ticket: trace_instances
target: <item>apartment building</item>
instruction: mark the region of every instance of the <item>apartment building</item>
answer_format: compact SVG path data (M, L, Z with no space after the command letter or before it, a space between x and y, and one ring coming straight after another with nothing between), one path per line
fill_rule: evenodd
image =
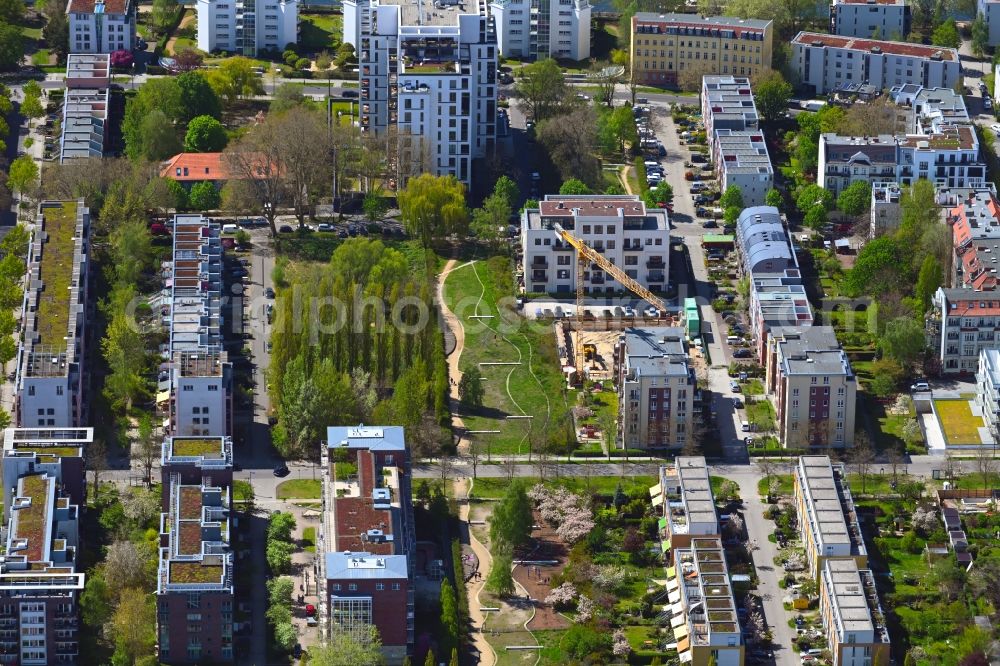
M868 39L887 39L898 42L904 40L910 33L911 14L909 5L903 0L833 0L830 10L830 23L831 33L841 36Z
M778 438L783 447L792 449L845 448L853 445L856 410L857 380L846 354L838 343L834 330L828 326L792 327L773 327L769 333L765 363L765 389L774 397Z
M550 58L584 61L590 57L591 5L589 0L560 0L556 2L537 0L492 0L489 5L489 11L495 22L499 52L504 57L531 60Z
M629 328L623 332L614 348L614 373L619 399L619 429L617 445L624 448L661 449L681 449L693 435L693 408L696 380L693 368L689 365L684 328L678 327L656 327L652 328Z
M940 188L969 188L986 186L986 167L980 158L978 138L971 125L945 125L939 132L932 134L883 135L864 137L849 137L826 133L820 136L818 163L818 184L836 195L856 180L872 183L893 180L902 185L909 185L920 179L928 179Z
M77 602L84 585L85 574L76 571L79 534L79 508L64 491L59 477L47 471L35 470L18 474L11 485L5 486L4 523L4 557L0 565L0 664L23 665L79 664L79 624ZM5 484L9 478L5 463Z
M392 129L398 131L399 141L398 171L401 177L422 172L453 176L467 185L472 181L474 160L487 157L495 150L497 107L497 40L493 21L482 11L463 13L459 5L439 4L433 10L420 14L419 5L396 0L376 4L347 0L344 4L344 39L353 31L358 41L361 106L360 125L363 131L382 133Z
M898 85L913 83L930 88L953 88L961 79L961 68L957 50L943 47L806 32L800 32L792 40L792 66L804 86L810 86L818 96L828 94L844 83L867 83L878 89L888 89Z
M661 617L672 629L680 662L698 666L707 666L713 663L719 666L741 666L744 662L744 647L724 551L719 536L699 537L691 538L690 544L684 547L675 547L673 551L673 565L667 568L667 589L669 603Z
M1000 296L993 293L978 293L974 290L958 288L939 288L932 299L932 311L926 316L927 343L936 353L940 362L940 372L945 375L965 374L972 375L978 371L980 350L997 348L997 333L1000 328Z
M736 77L731 76L703 76L702 81L701 98L702 116L707 137L715 137L715 131L725 129L739 131L759 129L759 117L753 96L749 78L745 77Z
M793 473L794 499L798 514L799 528L811 574L819 584L825 562L832 559L853 560L860 569L867 565L867 553L862 536L858 517L847 481L845 466L841 463L833 464L827 455L800 456Z
M204 484L211 487L228 488L232 486L233 474L233 444L230 437L167 437L162 445L160 464L163 487L168 487L172 478L178 476L181 484L188 485ZM168 511L167 494L164 493L164 511Z
M782 218L777 208L770 206L745 207L736 221L736 241L739 254L742 272L748 276L760 273L774 273L790 269L798 269L797 259L791 248Z
M884 614L881 608L872 570L859 569L857 562L851 559L843 560L829 559L824 562L819 585L820 613L827 636L827 644L832 655L831 663L841 666L865 666L889 663L890 641Z
M6 428L3 433L2 467L4 488L3 493L4 506L11 506L13 501L12 493L18 479L31 473L44 473L55 479L72 505L85 506L86 496L85 451L93 443L93 428L68 428Z
M789 268L775 273L759 272L753 274L750 280L750 292L748 316L752 341L752 350L757 361L763 363L768 339L772 330L779 327L791 327L806 328L814 324L814 315L798 268Z
M677 548L689 548L693 539L702 536L720 536L720 529L706 461L703 456L678 456L674 464L660 467L658 484L650 489L653 507L662 507L662 517L660 521L660 537L665 553Z
M85 421L85 333L89 272L90 213L81 198L77 201L44 201L40 203L30 243L25 294L22 306L22 342L18 349L15 389L14 422L21 427L76 427Z
M230 545L230 487L212 486L202 482L184 483L180 473L170 474L169 484L164 487L164 499L167 509L161 514L159 559L157 581L157 620L159 659L164 664L230 663L233 659L234 561Z
M901 219L901 213L900 200L902 191L898 183L894 181L877 181L872 184L872 197L870 207L870 238L874 238L893 231L899 226Z
M69 52L76 54L110 53L119 50L131 51L136 46L136 20L137 4L129 0L69 0L66 10L69 29Z
M637 195L546 195L537 208L525 209L521 217L521 237L523 261L523 282L527 291L537 293L572 293L576 290L577 268L577 252L572 246L562 241L554 228L558 224L626 272L628 276L655 292L667 291L669 271L669 223L667 211L663 209L648 209ZM584 293L596 295L612 294L625 288L594 264L584 270Z
M717 129L714 134L712 145L712 157L721 192L732 186L738 186L742 193L744 205L749 207L765 205L767 192L773 187L773 170L762 131L746 130Z
M772 57L773 22L722 16L704 17L692 14L657 13L639 12L632 17L630 57L633 82L662 86L677 86L685 71L693 71L694 76L711 75L736 75L752 78L770 70Z
M977 387L975 401L982 411L982 415L995 441L1000 433L1000 349L980 349L979 364L976 376Z
M978 189L957 191L958 199L954 206L947 209L947 222L952 231L954 252L952 286L981 292L994 291L997 287L997 258L1000 253L1000 206L992 187Z
M108 133L110 102L110 57L106 54L68 54L60 140L60 162L78 158L102 157Z
M982 16L988 27L988 44L994 47L1000 44L1000 1L996 0L977 0L977 15Z
M223 52L253 57L264 50L282 51L290 44L298 43L298 0L197 0L197 44L199 49L208 53Z
M232 434L232 366L223 344L224 301L222 290L222 250L219 225L199 214L176 214L173 223L173 259L167 272L169 278L162 303L168 310L169 339L168 343L169 373L161 377L159 401L168 403L170 436L217 437Z
M972 122L963 96L948 88L928 88L920 86L909 85L892 88L891 95L896 103L909 108L906 131L913 134L928 135L940 134L946 127L957 125L966 125Z
M399 664L412 652L414 637L414 599L413 578L415 538L411 499L410 465L403 427L399 426L328 427L326 445L322 451L324 514L317 544L316 579L322 585L318 613L322 634L346 632L358 640L364 640L366 625L374 625L380 633L383 653L388 663Z

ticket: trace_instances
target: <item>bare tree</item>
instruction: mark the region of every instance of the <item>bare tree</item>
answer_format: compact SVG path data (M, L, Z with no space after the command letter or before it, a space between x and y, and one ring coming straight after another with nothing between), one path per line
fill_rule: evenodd
M309 211L310 193L329 186L331 172L330 165L330 134L319 113L301 106L297 106L277 116L268 116L264 124L275 123L274 138L278 140L277 153L279 158L280 176L284 179L300 228L305 225L305 218Z
M472 465L472 478L477 480L477 468L482 452L482 443L478 438L472 437L469 440L469 459Z
M855 444L849 455L849 465L853 467L855 471L860 477L862 485L862 494L866 493L866 485L867 479L871 472L875 456L868 439L867 433L863 430L859 430L856 434L856 439Z
M701 64L688 65L678 74L678 84L682 90L690 92L698 92L701 88L703 76L712 74L714 66L706 62Z
M230 146L224 154L224 159L232 177L242 180L246 186L246 192L253 200L268 222L273 237L277 235L276 219L279 207L287 202L287 191L282 168L281 134L275 122L266 121L254 128L236 144Z
M563 180L577 178L592 188L598 188L602 182L601 165L596 153L597 135L597 119L595 109L590 106L577 106L569 112L542 121L538 127L538 138L548 151Z
M615 66L607 62L598 62L594 61L590 68L589 79L597 84L598 90L595 98L603 104L609 107L613 106L615 90L621 78Z
M142 467L144 481L149 488L152 484L151 474L154 461L159 458L161 449L152 420L148 415L143 415L137 427L137 437L132 444L131 453L132 459L138 461Z
M905 474L905 469L906 461L905 456L900 447L892 446L885 453L885 458L887 463L890 467L893 477L893 481L896 482L899 468L902 467Z
M451 478L453 469L453 462L451 458L445 455L441 455L438 459L438 469L443 492L448 480Z
M508 482L513 482L516 472L516 459L512 456L508 456L503 459L502 466Z
M990 481L995 476L997 469L997 461L994 456L996 452L991 448L984 447L979 448L976 453L975 463L977 472L979 473L982 479L982 487L987 489L991 488Z
M768 494L770 497L771 491L770 486L772 477L774 476L775 468L773 461L765 457L761 457L755 461L760 471L761 476L765 481L765 485L768 490Z
M101 475L108 465L107 456L107 445L103 438L95 438L86 449L85 453L86 457L86 467L91 472L93 480L93 489L92 491L95 502L99 500L100 484L100 479Z
M854 104L848 107L846 115L842 120L838 129L840 133L855 136L873 136L883 134L895 134L905 129L905 112L901 114L901 109L886 96L864 104Z

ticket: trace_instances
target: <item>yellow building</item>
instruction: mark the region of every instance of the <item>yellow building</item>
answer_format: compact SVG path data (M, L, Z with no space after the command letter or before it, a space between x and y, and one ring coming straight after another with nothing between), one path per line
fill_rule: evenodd
M683 82L685 70L697 78L692 81L699 87L701 76L723 74L739 75L751 77L769 71L771 67L773 22L731 17L704 17L688 14L660 14L639 12L632 18L630 58L636 83L663 86L676 86Z

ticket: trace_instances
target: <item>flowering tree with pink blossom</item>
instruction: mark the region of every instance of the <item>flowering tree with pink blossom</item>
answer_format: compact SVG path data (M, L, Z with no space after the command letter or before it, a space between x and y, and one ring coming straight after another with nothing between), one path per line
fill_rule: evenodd
M596 606L590 598L581 594L578 599L577 604L577 610L576 621L583 623L588 621L593 617L596 610Z
M563 488L550 489L538 483L528 493L530 499L535 503L540 515L548 524L556 529L556 533L562 540L571 545L581 540L592 531L595 525L592 514L584 498Z
M552 589L543 602L552 606L558 610L567 608L573 605L576 600L578 594L574 584L567 582L563 582L559 587Z
M631 647L623 630L621 629L616 629L613 635L613 642L612 651L615 656L622 657L627 656L631 651Z

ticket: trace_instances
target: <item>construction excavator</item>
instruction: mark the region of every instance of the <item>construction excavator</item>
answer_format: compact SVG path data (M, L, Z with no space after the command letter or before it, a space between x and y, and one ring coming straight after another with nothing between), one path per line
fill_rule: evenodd
M563 228L560 224L556 223L554 229L558 236L577 251L576 298L575 316L578 334L577 343L574 347L577 378L578 382L582 384L584 377L584 345L580 342L581 338L584 307L584 274L588 264L593 263L637 296L645 300L662 313L666 312L665 302L595 250Z

